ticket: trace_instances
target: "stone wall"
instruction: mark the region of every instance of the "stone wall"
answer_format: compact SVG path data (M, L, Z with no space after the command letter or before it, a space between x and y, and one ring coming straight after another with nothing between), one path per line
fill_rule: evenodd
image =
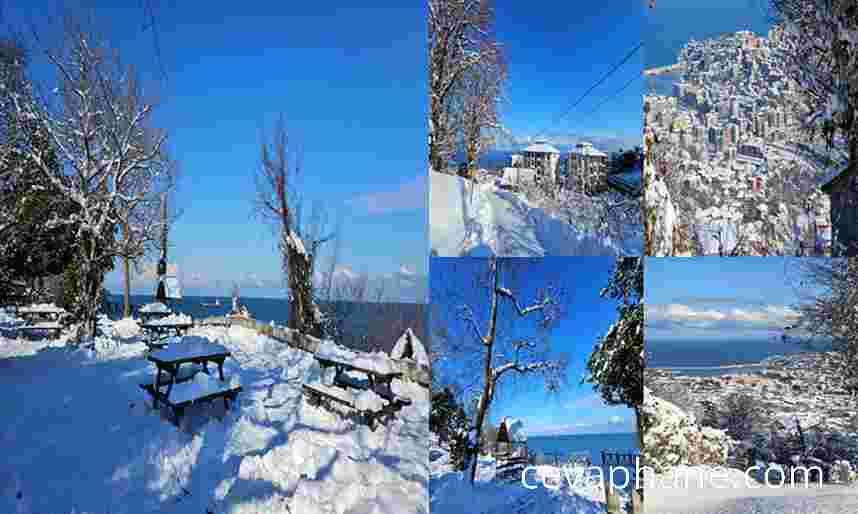
M197 325L206 326L216 325L225 326L236 325L250 329L301 350L316 354L321 340L286 327L273 326L268 323L261 322L251 318L235 317L226 317L212 317L196 321ZM428 367L420 365L413 361L409 360L391 359L399 365L405 379L418 383L426 387L430 386L431 376Z

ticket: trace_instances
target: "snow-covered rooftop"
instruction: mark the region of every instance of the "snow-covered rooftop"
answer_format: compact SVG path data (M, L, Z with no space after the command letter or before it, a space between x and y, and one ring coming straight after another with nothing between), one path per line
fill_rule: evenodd
M601 151L596 149L591 143L587 142L580 142L572 149L570 153L578 155L600 157L607 157L607 154Z
M391 357L396 359L409 358L420 364L428 366L429 362L428 356L425 348L420 340L416 336L409 327L397 341L391 353Z
M560 154L559 150L547 142L545 141L536 141L524 149L524 152L535 153Z

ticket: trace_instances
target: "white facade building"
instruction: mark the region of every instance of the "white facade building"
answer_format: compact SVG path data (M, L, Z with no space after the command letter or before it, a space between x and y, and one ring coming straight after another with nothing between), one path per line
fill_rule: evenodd
M523 167L537 170L537 175L540 180L544 179L556 184L558 166L560 158L560 151L545 141L537 141L526 148L525 148L522 154Z

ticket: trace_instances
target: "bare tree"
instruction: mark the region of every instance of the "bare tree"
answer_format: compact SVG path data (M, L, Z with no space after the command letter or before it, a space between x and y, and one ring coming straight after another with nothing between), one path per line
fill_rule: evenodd
M453 98L466 73L479 64L493 61L497 47L493 38L494 8L491 0L429 0L428 29L429 103L429 163L431 168L437 171L443 171L455 151L456 137L456 114L453 107Z
M475 393L473 411L474 441L480 441L487 414L500 385L513 375L521 376L542 375L548 390L557 390L561 385L566 365L565 358L550 353L550 331L564 313L564 292L558 284L549 283L537 289L535 302L523 307L518 296L508 285L513 279L516 269L525 270L534 263L525 259L492 259L468 260L466 269L476 275L472 278L481 290L480 301L468 300L451 291L447 318L441 317L436 321L442 323L454 323L458 330L446 332L449 337L444 340L438 338L441 332L436 331L433 338L433 373L437 373L447 360L454 361L468 376L460 388L463 394ZM526 323L528 319L535 323L536 332L514 331L515 325ZM476 478L476 458L471 467L471 482ZM501 323L513 329L504 334ZM472 402L466 397L462 403L469 406ZM468 357L459 359L459 353Z
M178 178L178 164L170 158L166 148L162 147L162 156L158 163L160 167L159 173L154 176L146 169L137 169L132 172L123 187L122 194L140 198L140 202L122 206L127 210L122 213L120 224L121 233L118 242L119 249L118 254L122 263L123 285L123 314L126 318L131 314L130 309L131 265L137 266L143 258L149 256L163 244L163 236L165 229L172 225L178 215L175 194ZM128 110L132 112L139 108L142 95L136 75L132 72L128 77L127 94L125 100ZM149 127L145 127L137 136L136 146L140 152L145 152L163 136L163 132ZM140 227L149 227L142 231Z
M85 322L85 333L94 334L96 312L102 298L103 270L124 251L116 236L117 229L127 223L135 240L146 239L159 225L139 225L129 214L152 199L149 194L165 171L163 147L167 137L161 132L153 136L149 124L153 106L143 101L129 101L134 95L129 88L131 71L105 43L70 18L66 23L63 48L45 53L58 76L55 100L32 89L27 95L14 94L7 99L19 118L36 120L43 127L62 165L58 167L51 166L44 148L31 145L22 151L62 194L76 203L77 211L74 216L44 220L49 225L76 224L76 237L80 245L78 289L80 295L78 313Z
M786 333L796 335L796 341L805 342L820 339L831 342L840 359L840 370L846 387L854 392L858 391L858 258L847 259L801 259L800 264L801 281L811 286L810 294L805 293L797 308L800 313L800 319L795 325L787 328ZM806 337L801 337L801 333L810 334Z
M802 99L810 115L805 121L805 125L824 137L831 144L837 135L844 135L848 145L850 162L854 165L858 159L858 53L858 7L853 0L772 0L772 5L777 13L785 31L783 39L788 73L798 84L804 94Z
M297 180L302 170L300 158L290 144L282 115L276 124L270 142L264 137L261 145L260 164L256 177L257 187L257 212L265 219L274 222L277 226L283 273L287 279L289 307L289 322L293 328L303 333L322 338L324 319L314 297L314 264L321 246L332 238L332 234L323 233L324 221L320 209L311 210L309 218L304 218L305 213Z

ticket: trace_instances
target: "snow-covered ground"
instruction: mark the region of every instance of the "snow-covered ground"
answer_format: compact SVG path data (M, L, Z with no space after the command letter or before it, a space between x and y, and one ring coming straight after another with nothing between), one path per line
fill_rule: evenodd
M808 488L803 483L797 487L766 487L752 480L748 480L742 471L733 469L723 470L716 476L713 468L699 467L676 467L673 472L656 476L654 488L647 486L645 493L645 513L650 514L842 514L858 512L858 490L855 486L811 484ZM776 482L778 475L774 474L771 479Z
M528 489L519 481L502 481L494 479L494 461L490 458L482 458L478 467L477 482L472 486L469 480L469 470L465 472L454 472L449 462L449 455L444 448L433 446L430 451L432 458L430 465L430 493L431 513L437 514L606 514L606 507L603 486L591 481L580 480L571 486L566 479L552 482L559 485L558 489L545 488L540 481L538 469L529 471L526 478L530 485L539 484L535 489Z
M457 176L430 172L430 233L432 253L441 256L484 256L491 255L524 257L562 255L611 256L621 254L640 254L640 241L631 242L632 248L624 248L607 238L591 233L581 232L537 206L529 204L521 195L498 188L494 182L474 183Z
M415 383L394 381L396 390L414 400L394 420L374 430L304 401L300 384L319 380L320 370L312 355L240 327L191 329L190 334L208 338L228 348L234 356L225 363L225 375L239 378L243 390L227 412L221 402L187 409L179 430L167 421L166 412L152 412L150 399L138 385L151 380L155 369L145 358L146 347L135 334L133 322L101 323L102 329L117 338L99 336L90 349L69 349L64 342L10 340L8 331L0 333L0 388L5 392L0 407L0 455L0 513L39 513L280 513L325 514L428 513L428 391ZM12 317L3 314L2 325L14 324Z

